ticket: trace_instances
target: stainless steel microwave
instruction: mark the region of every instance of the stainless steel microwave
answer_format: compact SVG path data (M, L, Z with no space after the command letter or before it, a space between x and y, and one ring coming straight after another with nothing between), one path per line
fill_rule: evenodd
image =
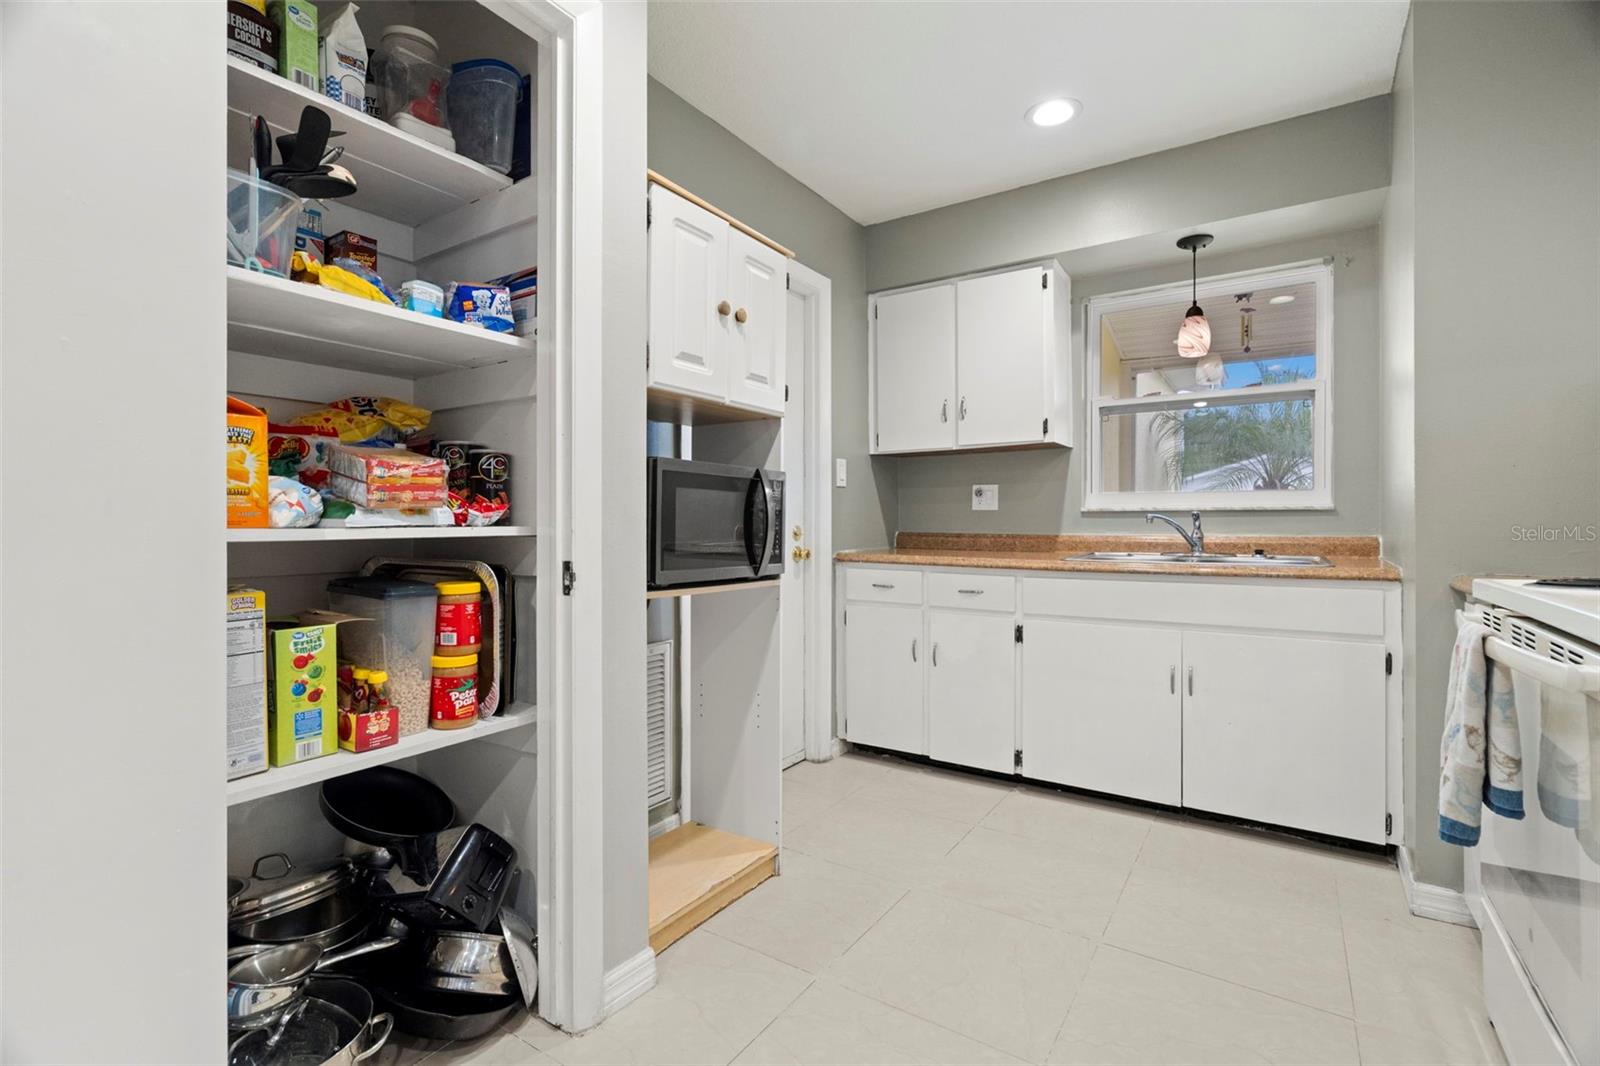
M649 508L649 586L656 588L755 580L783 573L784 474L770 470L654 456L648 460Z

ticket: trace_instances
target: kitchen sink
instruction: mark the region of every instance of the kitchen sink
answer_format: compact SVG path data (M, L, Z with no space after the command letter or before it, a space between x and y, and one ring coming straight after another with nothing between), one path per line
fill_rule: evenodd
M1065 561L1095 561L1139 563L1256 566L1308 567L1324 567L1332 565L1325 557L1310 555L1232 554L1173 552L1168 553L1097 551L1063 557Z

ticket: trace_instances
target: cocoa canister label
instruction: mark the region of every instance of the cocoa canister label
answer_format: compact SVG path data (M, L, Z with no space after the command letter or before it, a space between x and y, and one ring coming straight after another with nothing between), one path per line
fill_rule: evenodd
M473 494L491 500L508 500L510 458L506 453L485 449L472 449L467 456L470 470L470 488Z

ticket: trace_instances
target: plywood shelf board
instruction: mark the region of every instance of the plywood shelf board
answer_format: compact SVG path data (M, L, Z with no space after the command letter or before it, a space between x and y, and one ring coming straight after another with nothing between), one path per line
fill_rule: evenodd
M533 526L509 525L482 527L442 527L408 526L360 528L323 526L295 529L228 529L227 536L228 543L311 543L331 541L466 539L485 538L532 537L536 532Z
M649 845L649 933L651 947L658 953L776 873L778 848L772 844L733 834L691 821L652 840Z
M340 749L329 755L284 767L275 767L263 772L227 782L227 804L231 806L313 784L336 777L448 747L490 737L534 724L538 715L533 704L515 704L503 714L480 721L471 727L455 730L430 729L402 738L394 745L371 752L353 753Z
M293 361L379 373L414 379L461 369L534 358L534 340L407 311L386 303L366 300L229 264L227 271L228 349L259 353Z

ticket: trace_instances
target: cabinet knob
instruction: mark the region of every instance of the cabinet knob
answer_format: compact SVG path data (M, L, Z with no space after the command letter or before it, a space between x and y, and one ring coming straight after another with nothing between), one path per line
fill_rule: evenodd
M748 320L748 313L745 309L741 307L734 312L734 316L735 321L742 324Z
M731 305L728 301L724 300L719 302L716 308L720 316L727 317L732 311Z

